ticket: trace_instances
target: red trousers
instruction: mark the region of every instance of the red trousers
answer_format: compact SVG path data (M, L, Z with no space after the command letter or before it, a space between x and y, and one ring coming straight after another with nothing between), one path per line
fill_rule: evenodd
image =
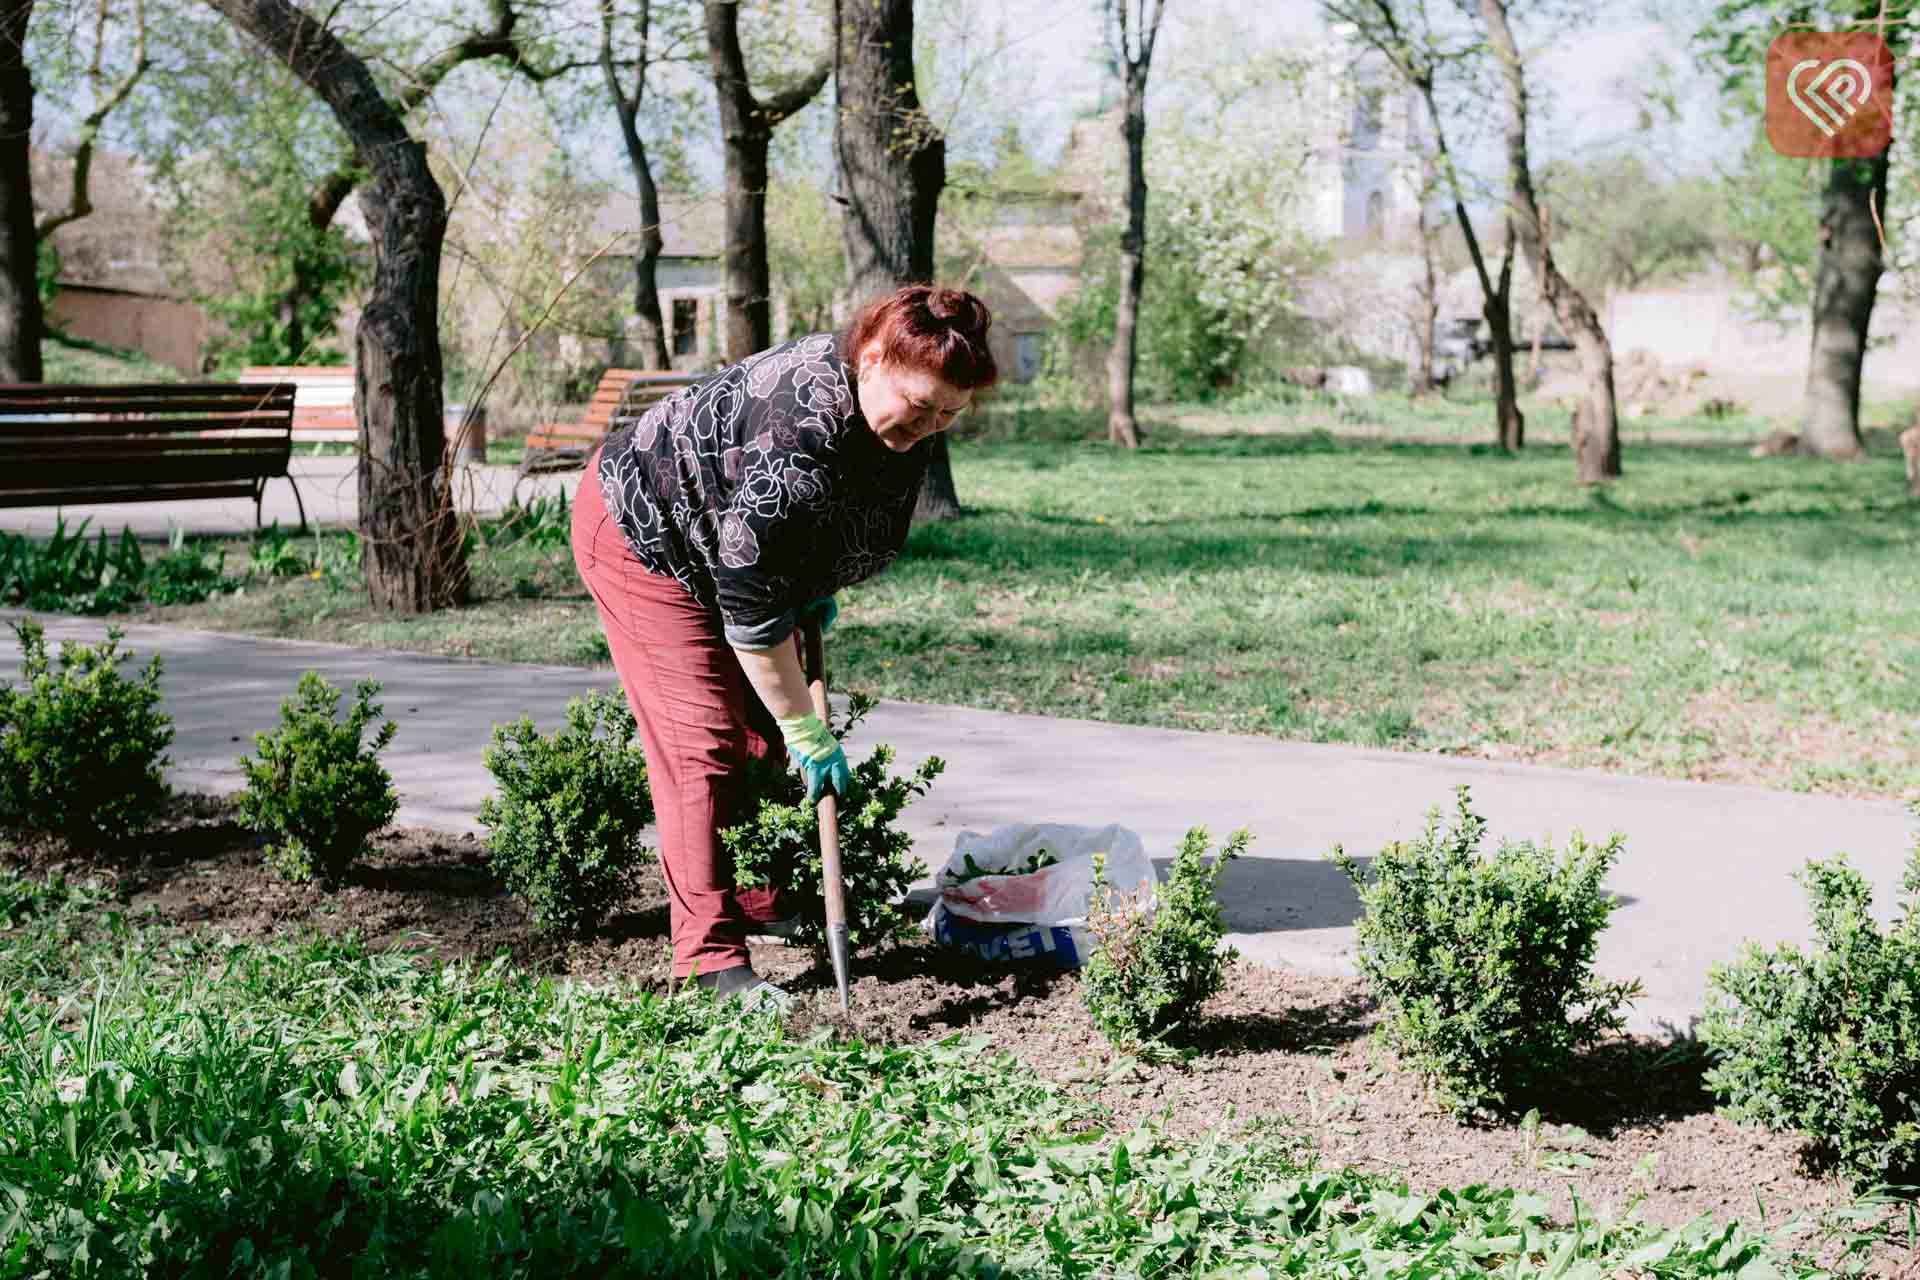
M742 813L742 772L749 758L784 754L784 743L778 727L747 681L734 652L723 637L721 622L672 577L649 572L633 555L606 509L598 480L597 450L575 494L570 537L576 566L595 601L617 674L638 724L656 816L660 862L667 882L675 979L747 964L747 925L783 917L776 889L738 889L716 832L749 816Z

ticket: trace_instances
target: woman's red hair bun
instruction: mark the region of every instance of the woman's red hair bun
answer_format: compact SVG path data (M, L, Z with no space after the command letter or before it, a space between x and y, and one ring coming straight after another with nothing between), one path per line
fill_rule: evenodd
M883 363L933 374L958 389L982 389L997 381L998 371L988 340L992 312L978 296L964 289L923 285L908 285L869 301L859 310L843 336L842 356L851 363L875 341Z

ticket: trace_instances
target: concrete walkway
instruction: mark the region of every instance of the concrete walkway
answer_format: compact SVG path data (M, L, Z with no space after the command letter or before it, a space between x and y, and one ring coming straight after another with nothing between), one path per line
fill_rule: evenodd
M1735 956L1743 939L1800 940L1807 936L1804 899L1790 874L1807 859L1847 851L1874 883L1879 913L1888 916L1915 825L1900 805L1585 772L898 703L882 703L862 731L861 743L890 742L908 764L938 753L949 770L902 818L929 866L942 865L958 831L1018 821L1119 822L1138 830L1163 867L1186 828L1205 824L1217 837L1243 824L1255 834L1251 856L1227 869L1222 893L1235 944L1249 959L1322 971L1350 971L1356 896L1323 855L1337 842L1359 856L1418 833L1425 811L1465 782L1496 837L1626 834L1626 850L1609 883L1625 902L1602 940L1598 967L1609 977L1638 977L1647 991L1631 1017L1639 1028L1686 1027L1701 1006L1708 964ZM387 758L403 796L401 820L469 831L489 781L480 757L494 724L529 715L545 729L558 725L567 698L612 684L611 672L481 663L133 625L125 642L137 657L164 655L167 708L176 721L172 781L182 787L231 791L240 785L236 760L309 667L343 687L370 673L385 681L384 705L401 727ZM99 638L106 628L100 620L45 617L50 640ZM0 634L0 681L18 677L17 650Z
M249 535L255 528L255 508L250 498L191 500L174 499L144 503L82 504L63 507L0 509L0 530L44 536L52 534L57 519L64 519L69 533L86 517L90 534L103 530L115 537L124 526L143 539L165 539L176 526L188 536ZM297 451L288 468L293 480L269 479L263 494L260 524L278 523L282 529L297 529L301 515L293 493L297 483L308 521L318 525L353 527L357 522L357 459L348 455L301 456ZM498 513L515 493L516 469L505 465L462 466L455 471L455 500L460 510L480 514ZM530 477L518 484L521 501L566 490L569 496L580 475L578 470Z

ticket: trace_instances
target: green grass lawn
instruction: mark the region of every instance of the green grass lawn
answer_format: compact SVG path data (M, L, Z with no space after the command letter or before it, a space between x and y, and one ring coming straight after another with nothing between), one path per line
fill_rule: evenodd
M931 1046L876 1046L823 1031L791 1037L772 1018L716 1010L710 1003L514 973L504 957L483 968L438 965L405 951L371 955L349 940L248 943L156 929L123 917L97 888L0 870L0 1225L0 1275L411 1276L712 1275L765 1277L1400 1276L1808 1276L1827 1273L1782 1252L1795 1244L1834 1256L1882 1236L1867 1220L1780 1244L1711 1218L1670 1229L1585 1213L1571 1226L1550 1222L1543 1199L1485 1187L1413 1189L1387 1178L1311 1166L1282 1129L1223 1130L1195 1143L1100 1108L1097 1083L1061 1084L957 1037Z
M1652 444L1627 448L1625 478L1603 489L1576 488L1566 451L1545 446L1512 458L1475 446L1350 440L1323 432L1201 436L1162 429L1132 456L1095 442L986 437L958 444L955 467L967 517L918 529L890 572L847 593L830 645L834 683L886 697L1070 716L1878 796L1911 796L1920 784L1920 507L1904 497L1899 460L1880 454L1854 466L1749 457L1741 449ZM375 616L353 591L296 579L158 616L191 625L522 661L603 664L607 649L564 546L520 542L477 554L475 606L408 621Z
M177 382L183 379L178 371L150 360L139 353L121 350L52 334L42 341L43 380L48 383L89 384L143 382Z

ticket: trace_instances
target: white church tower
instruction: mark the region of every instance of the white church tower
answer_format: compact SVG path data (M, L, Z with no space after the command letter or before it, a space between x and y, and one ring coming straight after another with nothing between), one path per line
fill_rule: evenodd
M1332 241L1364 242L1403 237L1415 229L1424 168L1432 163L1424 107L1417 93L1401 84L1382 55L1359 44L1351 28L1341 24L1323 41L1320 63L1326 88L1325 109L1313 130L1313 158L1310 164L1311 228L1315 236Z

